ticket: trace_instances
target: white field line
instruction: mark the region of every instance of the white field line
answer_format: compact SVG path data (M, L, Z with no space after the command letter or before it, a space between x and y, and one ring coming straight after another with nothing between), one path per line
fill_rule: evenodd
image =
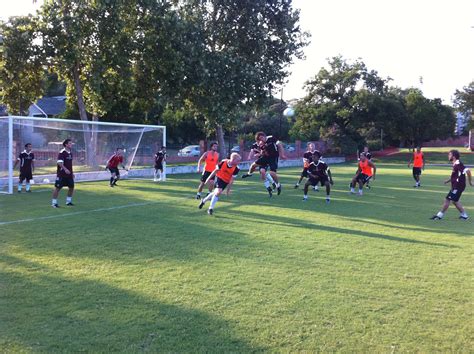
M60 218L71 216L73 216L90 213L94 213L104 211L109 211L133 207L137 207L149 205L159 203L157 202L147 202L145 203L136 203L118 206L113 207L105 208L94 209L86 211L73 212L65 214L55 215L33 218L16 220L12 221L0 222L0 226L14 224L51 219ZM50 206L51 210L53 208Z

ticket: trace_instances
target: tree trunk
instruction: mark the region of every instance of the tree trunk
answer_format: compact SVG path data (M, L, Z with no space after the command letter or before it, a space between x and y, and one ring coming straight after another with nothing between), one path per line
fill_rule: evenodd
M84 143L86 158L86 162L88 166L97 166L96 157L96 145L93 132L91 129L91 125L87 124L83 124L84 132ZM76 63L73 69L73 75L74 83L77 99L77 101L80 119L83 121L88 121L87 114L85 106L83 93L82 86L80 80L80 72L79 63Z
M223 128L221 124L217 124L216 129L216 137L219 147L219 154L221 159L225 158L227 157L224 139L224 133Z

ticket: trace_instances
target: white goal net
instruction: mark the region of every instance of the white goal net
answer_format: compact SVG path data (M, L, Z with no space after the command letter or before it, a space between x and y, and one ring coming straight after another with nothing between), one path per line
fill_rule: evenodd
M109 179L111 174L105 170L106 162L118 147L124 150L124 165L129 171L122 174L124 178L131 177L144 178L153 177L154 154L166 145L166 126L144 125L73 120L9 116L0 118L0 193L12 193L14 184L18 183L19 165L14 170L14 165L19 156L25 149L26 144L31 143L34 156L33 184L54 183L56 175L57 159L59 151L63 148L62 143L65 139L72 139L73 145L72 151L74 172L76 181L89 181Z

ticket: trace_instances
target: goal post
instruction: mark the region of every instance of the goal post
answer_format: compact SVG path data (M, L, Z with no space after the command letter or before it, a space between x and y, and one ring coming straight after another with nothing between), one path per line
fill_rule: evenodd
M73 145L72 151L74 172L76 181L91 181L109 179L111 174L104 168L109 157L120 147L124 152L124 166L132 170L121 175L125 178L129 177L144 178L153 177L154 155L162 146L166 146L166 126L76 120L33 117L8 116L0 118L0 193L13 193L14 186L18 181L19 170L13 168L15 162L27 143L31 143L35 160L34 164L33 183L38 184L54 183L56 174L58 152L63 148L62 143L65 139L72 139Z

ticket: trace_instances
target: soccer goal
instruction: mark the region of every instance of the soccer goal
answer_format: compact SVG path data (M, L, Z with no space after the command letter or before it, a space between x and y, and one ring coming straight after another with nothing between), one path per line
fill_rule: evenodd
M116 123L30 117L7 116L0 118L0 193L13 193L13 186L17 183L18 169L13 170L15 162L27 143L31 143L35 160L34 164L33 183L38 184L54 183L56 174L58 152L63 148L62 143L67 138L72 139L73 145L72 151L75 180L80 181L106 180L110 178L110 173L105 170L106 162L118 147L124 150L124 165L130 170L122 174L123 178L153 178L154 154L166 145L166 126Z

